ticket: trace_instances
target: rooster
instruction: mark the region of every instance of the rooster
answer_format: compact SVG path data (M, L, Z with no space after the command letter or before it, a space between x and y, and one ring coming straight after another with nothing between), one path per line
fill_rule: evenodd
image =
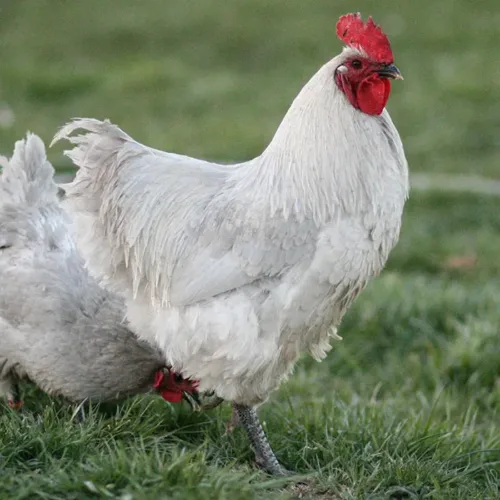
M291 372L300 354L307 351L319 361L331 350L330 339L339 339L336 329L349 306L372 278L379 274L399 237L403 208L409 192L407 162L399 135L385 107L391 91L391 80L403 78L394 63L388 36L370 18L365 24L358 13L341 16L335 30L345 46L342 52L320 68L296 97L267 148L259 157L230 167L143 146L107 120L76 119L62 127L52 142L67 138L76 147L65 152L79 168L75 180L68 187L68 202L77 220L78 242L92 272L108 287L123 294L127 305L127 317L136 332L162 349L168 364L185 377L199 381L199 390L230 402L247 432L261 467L273 474L287 474L272 451L255 411Z

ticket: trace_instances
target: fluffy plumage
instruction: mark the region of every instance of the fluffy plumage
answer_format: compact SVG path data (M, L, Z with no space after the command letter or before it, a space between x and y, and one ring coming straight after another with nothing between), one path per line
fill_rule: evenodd
M77 251L70 230L70 220L59 204L57 187L53 181L53 168L47 160L43 143L37 136L28 134L27 139L16 143L11 161L2 160L3 172L0 177L0 393L4 395L12 394L14 381L20 378L28 378L50 394L63 396L73 401L88 399L96 401L110 400L148 390L153 385L156 371L165 367L164 359L158 351L135 337L126 325L124 304L121 298L103 289L89 276Z
M68 139L76 146L67 153L79 169L75 180L67 189L69 203L77 221L79 245L92 273L126 298L128 319L143 338L156 343L177 372L200 381L200 390L213 390L219 397L246 405L261 404L291 370L300 353L308 350L317 360L324 358L345 311L370 279L381 271L391 250L397 241L408 188L407 164L399 136L386 110L374 117L355 109L335 82L336 71L347 61L363 55L352 46L323 66L304 87L291 106L266 150L259 157L241 164L225 166L145 147L107 120L79 119L64 126L53 140ZM85 131L80 135L72 135L78 129Z

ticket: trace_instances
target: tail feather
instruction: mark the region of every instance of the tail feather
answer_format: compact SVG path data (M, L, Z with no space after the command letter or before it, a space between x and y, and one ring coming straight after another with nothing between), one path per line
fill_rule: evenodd
M111 164L116 167L116 160L122 150L122 146L126 143L131 143L140 150L144 147L135 141L118 127L107 120L102 121L89 118L76 118L59 129L51 143L50 147L61 140L66 140L76 147L63 151L79 169L73 182L67 184L63 187L69 197L74 196L71 204L77 212L90 213L97 216L102 204L106 199L104 192L110 175L114 173L114 169L105 169L98 166ZM78 130L84 131L79 135L71 135ZM85 191L85 199L80 198Z
M0 157L0 163L2 171L0 178L0 202L28 205L57 201L58 189L53 179L54 170L51 164L47 161L45 146L42 140L36 135L28 132L26 138L16 142L13 154L10 160Z
M76 145L82 143L82 141L88 142L89 133L100 135L105 134L114 136L117 138L134 142L133 139L118 127L114 125L107 119L102 121L97 119L87 118L74 118L73 120L67 123L60 128L54 137L49 147L51 147L56 143L64 139ZM75 131L81 129L86 131L85 135L76 136L70 135Z
M74 181L63 186L67 196L63 203L71 212L77 222L76 227L79 248L85 259L91 273L103 283L119 290L123 290L125 283L128 283L128 277L124 270L126 257L120 241L113 241L115 245L110 244L110 237L114 234L101 219L100 214L111 212L110 220L115 221L120 220L120 215L112 210L109 206L116 180L116 173L119 163L127 157L140 154L147 149L135 141L118 127L107 120L102 121L88 118L77 118L63 126L54 137L51 146L61 140L68 140L74 147L63 152L79 167ZM114 275L114 283L108 283L105 276ZM75 133L81 129L82 134Z
M108 120L77 119L61 127L53 142L67 139L74 147L64 153L79 167L75 179L65 187L67 194L66 202L76 222L78 246L91 273L103 284L114 291L131 293L134 297L143 296L155 303L169 303L171 278L177 265L178 257L185 251L189 237L184 221L194 219L200 208L219 187L224 177L218 167L202 161L152 149L137 142Z

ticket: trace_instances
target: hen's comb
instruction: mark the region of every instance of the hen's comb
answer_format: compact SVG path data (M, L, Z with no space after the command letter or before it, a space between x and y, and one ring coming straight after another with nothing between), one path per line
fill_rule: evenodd
M349 46L363 51L372 59L381 63L389 64L393 64L393 55L389 41L385 33L373 21L371 15L366 23L363 22L359 13L355 14L351 13L340 17L336 27L337 37Z

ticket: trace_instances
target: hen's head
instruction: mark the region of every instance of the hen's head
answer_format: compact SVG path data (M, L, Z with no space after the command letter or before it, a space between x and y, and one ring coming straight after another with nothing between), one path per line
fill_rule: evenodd
M401 73L393 63L393 55L389 41L385 33L373 21L371 16L365 24L359 14L348 14L340 17L336 27L337 35L347 46L342 55L340 64L335 68L335 81L338 87L345 95L353 107L369 115L377 115L381 114L388 100L391 88L391 79L402 79Z

